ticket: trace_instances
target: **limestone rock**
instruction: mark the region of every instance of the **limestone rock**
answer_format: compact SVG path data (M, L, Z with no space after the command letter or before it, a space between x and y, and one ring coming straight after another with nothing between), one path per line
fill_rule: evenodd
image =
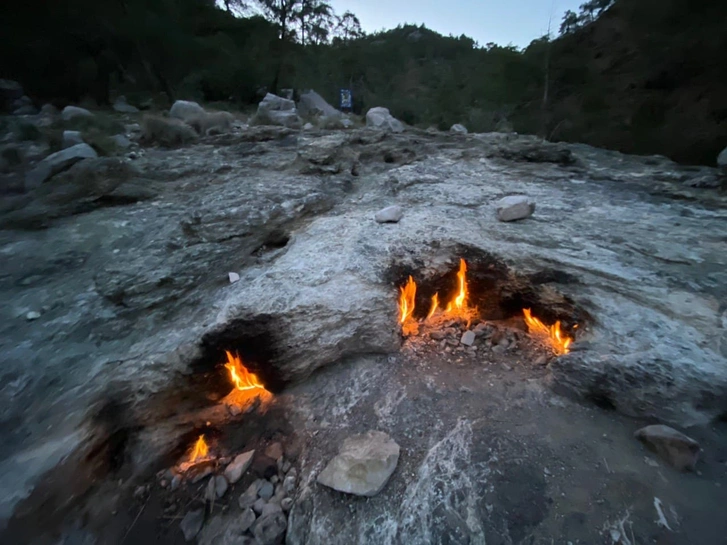
M182 100L175 101L170 110L169 115L171 118L178 119L185 122L189 122L201 115L205 114L205 111L197 102Z
M271 93L267 93L263 99L259 104L258 108L270 111L296 111L295 101L275 95Z
M29 311L26 315L26 319L29 321L33 321L38 319L42 316L39 312L35 311Z
M262 125L277 125L289 128L301 128L301 122L296 109L294 101L287 99L268 93L260 103L259 102L257 113L254 119L254 123Z
M283 485L283 489L286 494L291 494L294 492L296 483L296 475L291 473L284 478Z
M256 481L251 484L239 498L238 503L240 508L244 510L250 508L254 505L258 498L258 492L261 481Z
M258 492L258 496L262 499L266 501L272 497L274 493L274 487L272 483L268 481L264 481L259 488Z
M398 205L394 205L383 209L379 211L375 214L375 221L378 223L398 223L402 218L404 214L402 207Z
M393 473L397 465L400 451L399 447L386 433L378 431L370 431L366 433L347 438L339 450L339 454L330 461L326 467L319 475L317 479L319 483L339 491L362 496L374 496L382 490Z
M678 431L666 425L652 425L639 429L634 436L641 441L673 467L680 471L693 470L697 462L701 449L699 443Z
M309 131L314 129L315 127L312 123L308 122L303 126L303 130L305 131Z
M281 542L287 527L287 520L285 515L281 512L275 512L268 515L258 518L252 528L252 531L258 545L275 545Z
M535 204L526 196L513 195L502 198L496 205L497 217L500 222L510 222L526 218L532 215L535 209Z
M32 170L26 174L25 183L27 189L32 189L37 187L56 174L70 167L74 164L84 159L95 158L98 156L95 150L85 143L80 143L67 148L50 155L44 159Z
M235 457L235 459L226 467L224 474L228 481L232 484L236 483L250 466L255 452L254 450L250 450Z
M454 124L450 129L451 134L452 133L459 134L468 134L468 130L464 125L460 124Z
M405 128L402 122L393 117L388 109L383 107L374 107L369 110L366 115L366 125L369 127L390 131L396 133L403 132Z
M280 505L276 503L272 502L265 504L261 512L261 516L264 517L271 514L278 513L282 513L283 511Z
M76 118L90 118L95 116L95 114L86 109L81 107L73 106L69 105L62 110L61 115L63 121L69 121Z
M205 494L205 500L212 501L222 498L228 489L228 480L222 475L218 475L210 478Z
M62 146L64 149L79 144L85 144L80 131L68 130L64 130L62 138Z
M138 113L139 109L134 106L128 104L126 100L125 96L119 96L116 100L113 105L114 110L120 113Z
M228 279L231 284L239 282L240 278L239 274L235 272L229 272L228 275Z
M342 113L329 104L324 98L313 90L309 90L301 94L298 104L298 110L301 116L312 118L320 117L331 118L340 118Z
M284 512L288 512L291 508L293 506L294 500L291 498L287 497L282 500L280 504L281 508Z
M204 522L204 517L205 513L204 509L197 509L187 513L181 522L180 527L184 535L185 541L193 541L199 533Z
M238 528L240 532L244 532L248 530L254 523L256 519L256 515L252 509L249 508L244 510L242 514L238 520Z

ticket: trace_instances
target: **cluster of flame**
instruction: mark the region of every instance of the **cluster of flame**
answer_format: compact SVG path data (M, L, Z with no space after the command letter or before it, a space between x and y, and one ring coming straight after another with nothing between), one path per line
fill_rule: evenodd
M524 318L530 334L551 346L556 354L560 355L568 353L572 339L562 331L560 321L550 326L546 325L537 318L532 316L530 309L523 309ZM446 316L465 318L469 320L472 310L468 304L469 293L466 278L467 266L464 260L460 258L460 266L457 274L458 288L456 294L443 310ZM416 283L410 275L406 284L400 288L399 307L399 321L406 333L413 330L406 325L412 321L415 308ZM430 319L440 311L439 293L434 294L426 320Z
M225 365L229 372L231 380L235 388L240 391L245 391L257 389L266 390L255 374L247 370L239 356L235 355L226 350L227 362Z
M457 274L458 282L458 290L456 294L443 310L448 315L465 317L469 311L468 302L468 291L466 279L466 275L467 267L465 261L461 258L459 269ZM404 324L412 318L415 307L416 284L412 276L409 276L407 283L400 290L399 306L400 316L400 323ZM433 297L427 319L431 318L440 310L439 294L435 293Z

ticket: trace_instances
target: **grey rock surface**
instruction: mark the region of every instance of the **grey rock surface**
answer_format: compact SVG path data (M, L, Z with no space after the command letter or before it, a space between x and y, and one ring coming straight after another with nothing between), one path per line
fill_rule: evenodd
M204 509L197 509L188 512L180 523L180 527L184 535L185 541L189 542L194 540L202 528L205 514Z
M402 207L398 205L394 205L385 208L379 211L375 214L374 218L377 223L397 223L403 218L404 212Z
M375 496L382 490L395 470L398 463L400 448L385 432L375 431L370 431L363 434L347 438L340 447L339 452L327 465L317 478L317 482L341 492L363 496Z
M496 212L498 220L502 222L509 222L527 218L531 216L535 210L535 204L526 196L513 195L505 197L498 201L496 205Z
M199 358L207 344L234 330L240 343L263 334L273 350L267 363L277 378L294 383L368 354L397 354L402 344L397 322L397 281L391 267L447 273L466 248L493 256L498 264L557 288L577 304L587 325L569 354L553 359L543 371L549 384L584 399L595 399L621 413L683 426L702 425L727 412L727 320L722 302L727 298L725 196L716 191L688 187L693 171L664 159L633 157L580 145L550 144L525 136L486 134L460 139L418 131L396 134L367 130L302 135L281 127L251 127L243 133L210 137L190 147L168 150L150 148L132 163L104 158L82 160L27 195L4 199L0 213L0 244L5 268L0 283L0 422L0 517L6 517L43 474L85 441L88 411L111 390L129 398L132 408L177 384ZM538 203L538 219L513 226L498 222L492 211L501 194L525 193ZM370 218L394 199L407 209L407 230L382 228ZM46 307L41 321L25 321L27 312ZM230 286L225 271L238 270L242 280ZM372 391L371 387L345 395L352 401ZM408 515L415 516L416 501L410 501Z
M287 526L287 520L285 516L282 512L275 512L268 515L258 518L253 526L252 531L258 545L275 545L280 542L285 534Z
M651 425L640 429L635 433L635 437L645 444L678 471L694 470L701 450L699 443L682 433L666 425Z
M324 117L332 119L341 117L342 113L329 104L323 97L313 90L309 90L301 93L297 108L301 116L313 118L318 117Z
M129 114L134 113L138 113L139 109L134 106L129 104L124 96L119 96L113 104L113 108L116 112Z

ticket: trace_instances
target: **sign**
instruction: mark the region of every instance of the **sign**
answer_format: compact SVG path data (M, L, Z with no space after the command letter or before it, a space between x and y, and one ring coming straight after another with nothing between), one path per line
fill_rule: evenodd
M348 89L340 89L340 110L352 110L352 92Z

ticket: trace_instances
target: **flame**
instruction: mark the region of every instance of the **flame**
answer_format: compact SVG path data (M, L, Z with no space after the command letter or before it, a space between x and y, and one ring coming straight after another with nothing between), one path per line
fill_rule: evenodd
M206 459L209 453L209 448L204 438L204 434L199 436L199 437L191 451L189 457L189 462L194 463L201 460Z
M569 353L569 347L573 340L561 331L560 321L556 321L555 325L547 326L542 322L531 315L531 309L523 309L524 316L529 332L533 335L548 341L558 356Z
M257 389L266 390L255 374L248 371L244 366L239 356L235 356L228 351L226 351L228 362L224 366L229 370L231 379L236 389L242 391Z
M400 288L401 293L399 301L400 319L400 323L403 324L412 316L415 306L416 283L414 281L412 276L409 276L407 284L404 287Z
M438 293L434 293L436 294L432 297L432 302L429 313L428 314L426 319L430 318L434 315L438 308L439 304Z
M460 259L460 267L457 274L459 287L459 291L453 302L455 307L459 312L466 308L466 305L468 293L467 294L466 275L467 267L464 259Z

